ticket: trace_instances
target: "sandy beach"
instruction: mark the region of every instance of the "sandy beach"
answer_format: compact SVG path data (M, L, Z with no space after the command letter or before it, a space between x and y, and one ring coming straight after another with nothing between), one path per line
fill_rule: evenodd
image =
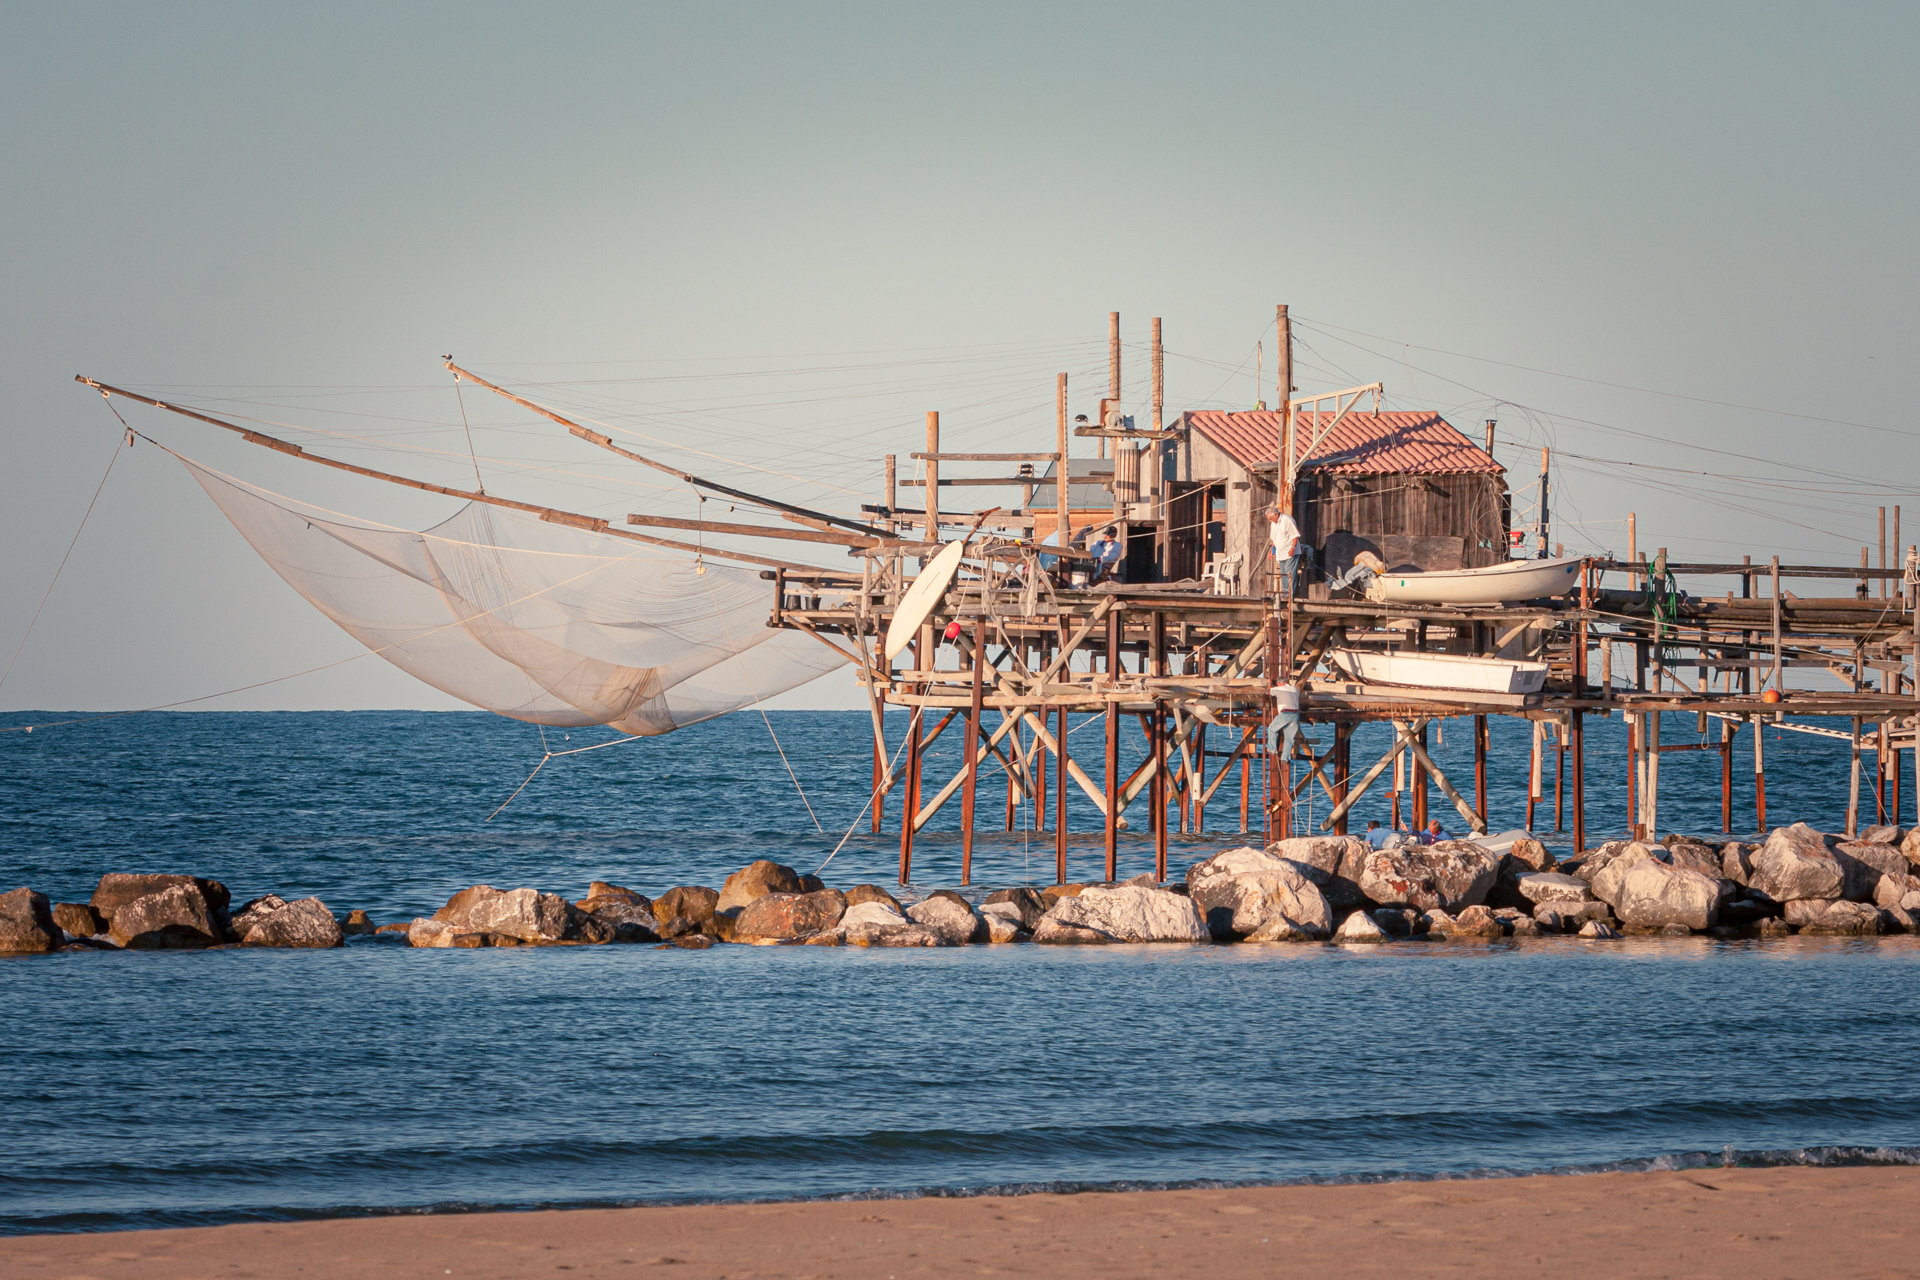
M0 1240L0 1272L11 1280L276 1278L612 1276L668 1275L676 1280L1007 1275L1086 1277L1335 1275L1396 1277L1570 1271L1611 1276L1920 1276L1920 1227L1913 1219L1920 1169L1833 1169L1723 1169L1347 1186L764 1204L365 1218L300 1223L22 1237Z

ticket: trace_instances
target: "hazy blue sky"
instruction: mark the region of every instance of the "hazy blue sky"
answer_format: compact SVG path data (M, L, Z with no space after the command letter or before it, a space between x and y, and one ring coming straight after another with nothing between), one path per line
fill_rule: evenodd
M470 469L440 354L635 421L662 439L741 458L764 446L811 502L854 504L809 480L874 493L881 454L919 449L922 409L944 409L951 441L1047 441L1055 368L1097 393L1109 309L1141 344L1149 315L1166 318L1171 408L1253 401L1252 352L1282 300L1298 317L1304 389L1383 378L1393 404L1501 421L1502 457L1520 473L1552 442L1567 545L1624 550L1623 513L1638 510L1643 548L1851 560L1873 536L1873 507L1904 501L1906 542L1920 541L1914 373L1917 11L1907 6L1282 6L172 5L0 7L0 241L6 256L0 307L0 663L13 651L111 456L119 427L75 373L365 438L334 451L457 484ZM359 650L266 569L172 459L144 446L123 455L0 699L5 708L123 708L171 702L284 676ZM372 519L425 525L451 504L301 466L179 419L126 409L141 430L246 477ZM606 484L529 478L525 493L584 509L691 514L683 490L637 488L525 417L468 399L485 457L579 463ZM224 707L450 706L450 701L373 658L198 705ZM852 684L839 678L788 696L784 705L844 705ZM1128 397L1144 395L1144 362L1129 348Z

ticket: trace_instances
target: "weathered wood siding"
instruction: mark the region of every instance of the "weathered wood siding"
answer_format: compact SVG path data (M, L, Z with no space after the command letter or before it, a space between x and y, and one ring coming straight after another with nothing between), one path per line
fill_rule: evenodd
M1342 532L1360 539L1383 535L1412 540L1419 569L1480 567L1504 562L1508 557L1504 477L1490 474L1322 476L1310 474L1302 478L1296 491L1296 517L1305 540L1319 551L1330 569L1338 567L1324 555L1329 539ZM1460 539L1458 564L1425 561L1452 561L1451 547L1432 540Z

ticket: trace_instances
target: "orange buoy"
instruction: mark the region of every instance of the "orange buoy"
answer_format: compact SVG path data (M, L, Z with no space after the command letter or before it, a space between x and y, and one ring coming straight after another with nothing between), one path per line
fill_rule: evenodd
M1766 704L1773 704L1778 703L1783 699L1779 689L1769 688L1762 693L1761 697L1761 701Z

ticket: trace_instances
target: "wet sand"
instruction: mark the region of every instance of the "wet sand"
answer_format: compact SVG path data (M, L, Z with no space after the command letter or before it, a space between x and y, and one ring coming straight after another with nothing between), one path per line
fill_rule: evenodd
M762 1204L390 1217L0 1239L0 1273L11 1280L171 1278L548 1277L876 1277L1024 1275L1078 1279L1163 1276L1447 1276L1558 1271L1609 1276L1843 1277L1920 1275L1920 1168L1716 1169L1687 1171L1344 1186Z

